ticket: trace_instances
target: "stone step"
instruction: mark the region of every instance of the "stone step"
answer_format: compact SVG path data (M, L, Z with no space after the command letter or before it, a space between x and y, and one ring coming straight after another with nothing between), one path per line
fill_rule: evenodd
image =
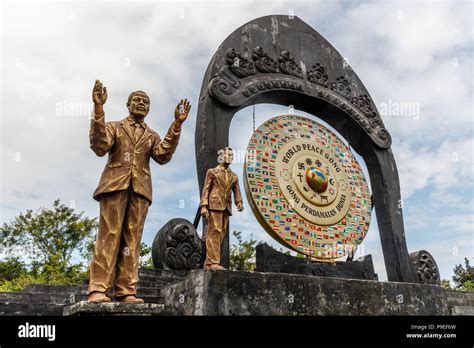
M137 296L139 297L143 296L148 297L160 297L161 295L161 289L145 287L141 287L137 288Z
M172 284L181 280L190 273L187 271L161 270L147 269L140 269L139 274L139 281L137 290L137 294L150 295L151 291L153 296L159 296L158 290L170 284ZM24 292L29 293L41 293L71 295L71 294L78 295L86 294L87 290L88 280L84 280L81 285L69 285L47 284L30 284L25 287Z
M0 302L0 316L29 316L33 315L36 316L55 315L61 316L63 312L65 305L54 304L50 303L9 302Z
M446 296L448 304L448 306L452 307L457 306L461 307L465 306L470 307L474 307L474 292L452 291L446 291Z
M166 270L144 269L139 269L139 280L138 287L152 287L161 288L165 286L181 280L189 275L189 271L173 270ZM83 280L81 285L86 286L88 285L89 281L88 279Z
M63 294L86 294L87 290L87 285L71 285L49 284L30 284L25 286L23 292L27 293L38 294L46 293Z
M450 311L451 315L468 316L474 316L474 306L452 306L451 308L450 306Z
M189 275L189 271L183 270L169 270L149 269L140 269L139 271L139 275L144 275L156 277L168 277L183 278Z
M140 281L150 281L152 282L157 280L162 281L170 282L185 278L189 273L189 271L175 270L166 270L144 269L139 269L139 277ZM81 285L88 285L90 279L84 279L81 283Z
M29 284L24 288L23 292L34 293L45 293L82 294L86 294L88 285L69 285L47 284ZM160 289L167 285L172 284L181 280L179 279L173 279L173 281L163 281L159 280L153 281L144 281L140 280L138 284L137 290L142 289Z
M0 303L37 303L61 305L75 303L86 300L86 293L79 294L75 293L46 293L10 292L5 293L0 293ZM137 296L141 297L148 303L163 303L163 298L159 289L143 288L137 290Z
M139 281L138 286L140 286L143 282L144 286L151 286L161 287L174 283L183 279L184 278L178 277L159 277L144 275L143 275L139 277ZM153 284L149 285L149 283Z
M31 303L54 304L67 304L74 303L86 298L86 294L80 295L82 294L50 293L37 293L19 292L17 293L11 292L9 293L0 293L0 303Z

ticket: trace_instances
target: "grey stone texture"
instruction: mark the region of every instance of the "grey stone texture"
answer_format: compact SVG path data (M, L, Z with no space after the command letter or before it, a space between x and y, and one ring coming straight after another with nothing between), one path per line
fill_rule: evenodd
M76 316L101 315L116 316L122 315L133 316L148 316L159 315L163 313L164 308L163 304L150 303L136 304L126 304L114 302L108 303L93 303L85 301L81 301L81 302L65 307L63 313L64 316Z
M436 285L394 282L386 282L272 273L193 270L189 276L181 281L163 288L162 292L168 312L177 315L344 315L357 316L380 315L447 315L460 313L457 308L450 311L449 302L453 295ZM465 313L473 309L467 301L471 301L473 297L456 295L458 300L455 304L461 304Z
M298 274L325 277L333 277L354 279L377 280L377 274L375 273L371 255L364 256L354 261L338 261L334 263L318 263L312 262L305 258L296 257L279 252L266 244L267 243L263 243L256 246L256 272L270 272L277 273Z

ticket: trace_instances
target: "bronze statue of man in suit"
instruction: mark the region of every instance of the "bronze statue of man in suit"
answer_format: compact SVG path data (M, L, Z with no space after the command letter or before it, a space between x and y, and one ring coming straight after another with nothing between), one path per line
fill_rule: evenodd
M218 152L218 160L219 164L215 167L208 170L206 175L200 204L201 208L201 214L207 219L206 248L206 257L204 269L224 269L221 264L221 244L226 233L228 218L232 213L232 202L231 193L234 192L234 198L238 211L243 211L243 203L237 176L229 167L233 160L233 149L226 147Z
M90 131L90 147L100 157L108 153L108 160L93 197L100 202L99 228L90 270L90 281L88 289L88 301L97 302L109 302L108 292L114 287L114 296L118 301L128 303L144 303L142 299L136 297L140 246L145 219L152 200L151 174L149 165L150 157L160 164L165 164L170 161L177 147L181 131L181 126L188 116L191 106L186 99L180 101L175 110L175 119L163 139L143 121L150 109L150 100L147 94L141 91L132 92L129 96L127 103L129 114L124 120L113 122L106 122L103 107L107 99L107 89L97 79L93 91L94 108Z

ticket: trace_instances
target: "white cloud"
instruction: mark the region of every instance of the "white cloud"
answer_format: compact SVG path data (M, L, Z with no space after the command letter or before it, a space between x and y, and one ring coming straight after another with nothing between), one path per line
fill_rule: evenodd
M421 148L417 148L406 142L402 143L395 141L393 145L393 150L398 167L401 184L402 198L407 199L415 192L432 185L434 196L447 193L452 195L453 189L465 188L466 192L472 191L474 182L473 167L474 164L473 159L474 137L469 139L445 140L440 146L435 148L426 146Z
M450 234L453 233L460 233L465 235L467 234L473 235L474 231L474 215L470 214L459 214L455 215L445 216L440 219L440 227L442 228Z
M347 53L351 56L360 55L373 62L384 61L388 64L388 68L395 69L400 73L408 73L429 69L438 55L443 55L460 46L471 44L471 17L465 13L471 11L471 5L467 2L456 3L445 1L436 2L426 1L405 2L399 1L388 1L378 2L374 1L360 4L349 9L345 16L336 17L337 22L347 28L357 28L357 30L348 30L340 36L342 48L346 46L352 47L357 46L365 48L356 52L352 49ZM377 43L376 47L372 47L373 43ZM366 49L368 45L372 49Z

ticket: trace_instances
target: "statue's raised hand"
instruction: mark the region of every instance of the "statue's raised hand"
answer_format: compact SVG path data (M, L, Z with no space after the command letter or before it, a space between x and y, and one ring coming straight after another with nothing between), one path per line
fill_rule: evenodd
M98 80L96 80L94 86L92 95L95 106L100 106L104 105L107 99L107 92L106 87L102 85L102 83Z
M180 124L184 122L187 118L190 110L191 108L190 102L186 99L182 99L178 105L176 106L175 113L175 121L179 123Z

